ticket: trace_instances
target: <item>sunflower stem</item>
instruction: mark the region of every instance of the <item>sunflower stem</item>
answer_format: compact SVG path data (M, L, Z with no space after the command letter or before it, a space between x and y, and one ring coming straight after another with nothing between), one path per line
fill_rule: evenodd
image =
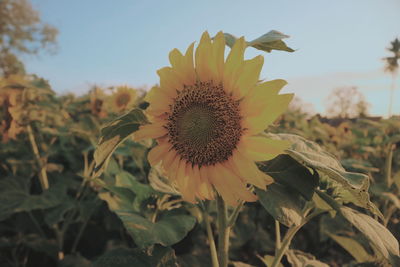
M217 251L216 247L212 230L209 218L208 209L208 204L205 208L203 205L203 216L206 227L207 234L211 256L212 264L213 267L219 267L219 264Z
M43 192L49 188L49 184L46 170L46 166L41 157L40 154L31 125L29 123L26 128L27 130L28 135L34 154L39 170L39 179L41 186Z
M244 201L240 201L240 203L238 205L234 210L229 217L228 221L228 225L229 227L233 227L237 219L242 207L243 207L244 203Z
M216 199L217 204L218 218L218 232L219 230L218 239L218 252L219 266L222 267L226 267L228 266L229 256L229 236L231 227L228 224L227 212L227 208L226 204L219 194Z
M280 225L279 221L275 220L275 230L276 240L275 245L276 247L275 252L275 256L277 255L279 250L281 246L281 240Z

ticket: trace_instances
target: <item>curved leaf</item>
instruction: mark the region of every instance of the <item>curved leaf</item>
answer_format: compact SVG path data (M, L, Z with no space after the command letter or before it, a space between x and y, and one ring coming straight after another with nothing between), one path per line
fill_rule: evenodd
M109 123L108 125L101 130L101 135L96 149L94 155L94 157L96 164L94 173L95 177L99 176L102 172L106 162L118 145L122 142L129 136L133 133L138 130L139 126L147 122L147 118L140 109L133 109L133 110Z

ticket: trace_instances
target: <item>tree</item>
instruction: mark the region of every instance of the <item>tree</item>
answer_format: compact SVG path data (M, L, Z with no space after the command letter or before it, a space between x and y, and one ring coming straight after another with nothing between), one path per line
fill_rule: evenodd
M388 113L389 118L392 114L393 102L394 94L396 83L396 79L398 74L399 64L398 62L400 58L400 42L398 38L395 39L395 40L391 42L391 46L386 49L394 55L387 57L384 58L385 63L385 71L391 74L392 76L392 81L389 106Z
M364 117L368 114L369 104L365 99L364 95L358 91L357 87L341 87L333 90L331 94L329 95L328 100L327 112L329 117L351 118L354 117Z
M23 63L19 59L17 55L20 54L36 54L42 49L49 49L53 48L56 42L56 37L58 33L57 29L41 21L40 17L38 12L32 8L29 0L0 0L0 76L10 76L11 74L24 73Z

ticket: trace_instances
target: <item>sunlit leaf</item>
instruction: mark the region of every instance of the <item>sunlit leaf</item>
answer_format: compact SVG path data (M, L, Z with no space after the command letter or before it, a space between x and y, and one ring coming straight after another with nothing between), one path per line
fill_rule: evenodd
M270 52L273 50L280 50L290 52L295 52L292 48L288 47L282 39L289 38L289 36L277 31L273 30L249 42L246 42L247 46L250 46L259 50L265 51L266 52ZM233 35L228 33L224 33L225 39L227 45L232 48L234 44L238 38Z
M370 197L368 193L370 182L369 178L366 174L348 172L342 167L339 161L330 154L325 151L317 144L297 135L287 134L270 134L270 137L285 140L292 142L292 147L286 152L297 161L302 164L313 169L317 170L321 177L325 177L336 183L335 192L344 202L351 202L359 206L367 209L377 215L383 217L382 215L375 205L370 201Z
M362 233L366 236L366 237L383 256L390 261L399 263L399 246L398 242L391 232L380 223L369 216L347 207L342 206L340 209L341 214L353 225Z
M348 252L353 256L356 261L360 263L364 262L373 261L374 257L368 253L365 249L360 243L353 239L348 237L338 235L331 233L325 233L339 244Z
M119 144L136 131L137 131L140 125L147 122L146 117L140 109L134 109L128 113L114 120L101 130L101 134L97 148L94 154L94 156L96 163L94 176L98 176L102 173L104 165L105 165L108 159Z

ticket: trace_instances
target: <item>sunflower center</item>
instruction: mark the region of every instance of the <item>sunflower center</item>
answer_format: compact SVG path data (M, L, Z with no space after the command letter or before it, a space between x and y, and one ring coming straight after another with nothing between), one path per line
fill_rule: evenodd
M194 85L185 87L178 95L168 114L168 121L166 128L168 129L169 141L181 157L185 159L193 165L203 166L204 165L212 165L226 160L231 156L239 141L243 131L240 121L239 102L235 100L225 92L222 85L217 86L210 82L199 82Z

